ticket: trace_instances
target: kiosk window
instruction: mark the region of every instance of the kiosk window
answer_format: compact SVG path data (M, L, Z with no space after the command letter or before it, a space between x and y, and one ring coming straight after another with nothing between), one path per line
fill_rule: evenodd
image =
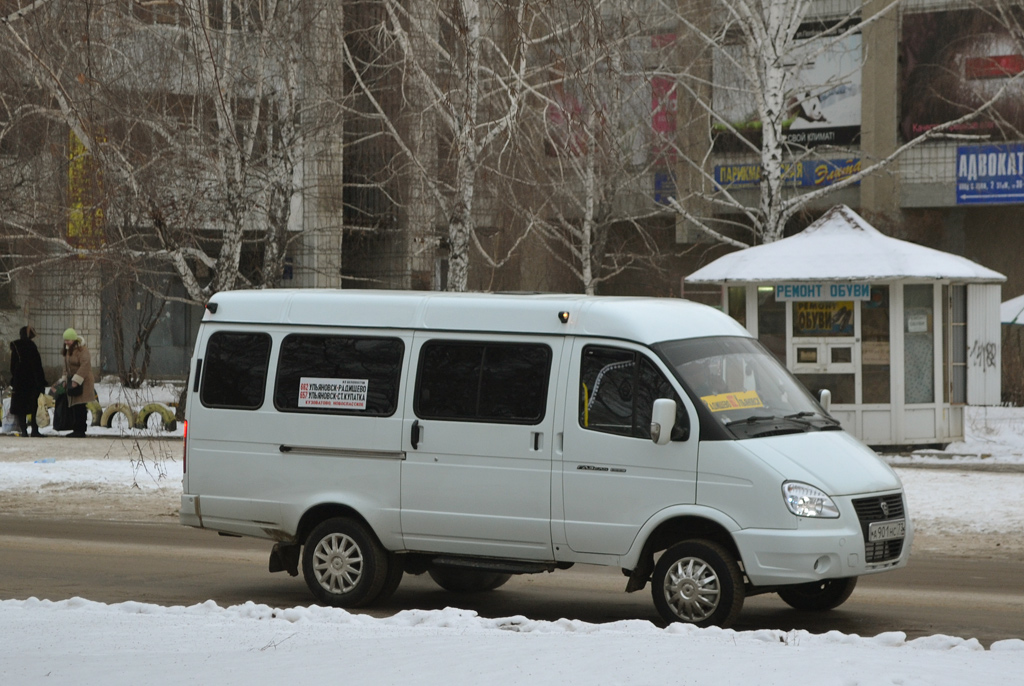
M266 385L266 380L271 347L271 337L264 333L236 332L217 332L210 336L203 361L203 376L200 394L201 403L206 407L254 410L262 406Z
M684 405L668 380L648 358L633 351L587 345L583 351L581 366L579 422L582 427L591 430L650 440L650 424L654 400L661 398L672 398L677 404L676 424L672 436L673 440L683 440L687 423Z
M360 337L305 334L294 334L286 337L282 343L274 397L275 407L284 411L375 416L390 416L396 411L404 348L403 342L396 338Z
M421 350L414 411L419 418L505 423L536 424L543 420L545 413L552 355L549 346L540 344L448 341L429 341Z

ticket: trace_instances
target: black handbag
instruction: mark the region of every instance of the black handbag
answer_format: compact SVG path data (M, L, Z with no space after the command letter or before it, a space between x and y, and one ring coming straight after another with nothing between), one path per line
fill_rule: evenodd
M55 399L53 417L53 431L64 431L72 429L72 417L67 394L60 394Z
M76 386L73 386L69 384L66 388L66 392L67 396L76 397L81 395L84 391L84 385L80 384Z

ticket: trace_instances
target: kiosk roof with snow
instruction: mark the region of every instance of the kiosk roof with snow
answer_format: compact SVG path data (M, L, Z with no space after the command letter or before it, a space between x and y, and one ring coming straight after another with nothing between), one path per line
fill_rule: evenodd
M881 233L845 204L834 207L799 234L771 243L753 247L726 255L686 277L686 283L705 283L803 281L887 281L903 279L945 279L965 283L1001 283L1007 279L1004 275L981 266L965 258L890 237Z
M1001 320L1003 324L1018 325L1024 325L1024 295L1022 295L1002 303L1000 310Z

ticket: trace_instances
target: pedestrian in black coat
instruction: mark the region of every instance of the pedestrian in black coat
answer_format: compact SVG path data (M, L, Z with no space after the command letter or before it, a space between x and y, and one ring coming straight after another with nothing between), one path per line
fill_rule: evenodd
M28 436L28 426L32 429L32 436L41 437L36 418L38 410L38 397L48 385L37 347L33 341L36 333L30 325L20 328L20 338L10 344L11 356L10 366L11 382L13 392L10 404L10 413L16 417L21 436ZM30 423L27 416L31 416Z

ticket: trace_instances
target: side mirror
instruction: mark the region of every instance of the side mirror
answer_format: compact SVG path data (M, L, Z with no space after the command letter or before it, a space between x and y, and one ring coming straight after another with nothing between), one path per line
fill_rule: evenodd
M670 442L674 425L677 410L677 406L674 400L666 398L655 399L653 405L650 431L652 441L658 445L665 445Z
M831 397L831 393L828 389L824 389L820 391L819 403L826 413L830 413Z

